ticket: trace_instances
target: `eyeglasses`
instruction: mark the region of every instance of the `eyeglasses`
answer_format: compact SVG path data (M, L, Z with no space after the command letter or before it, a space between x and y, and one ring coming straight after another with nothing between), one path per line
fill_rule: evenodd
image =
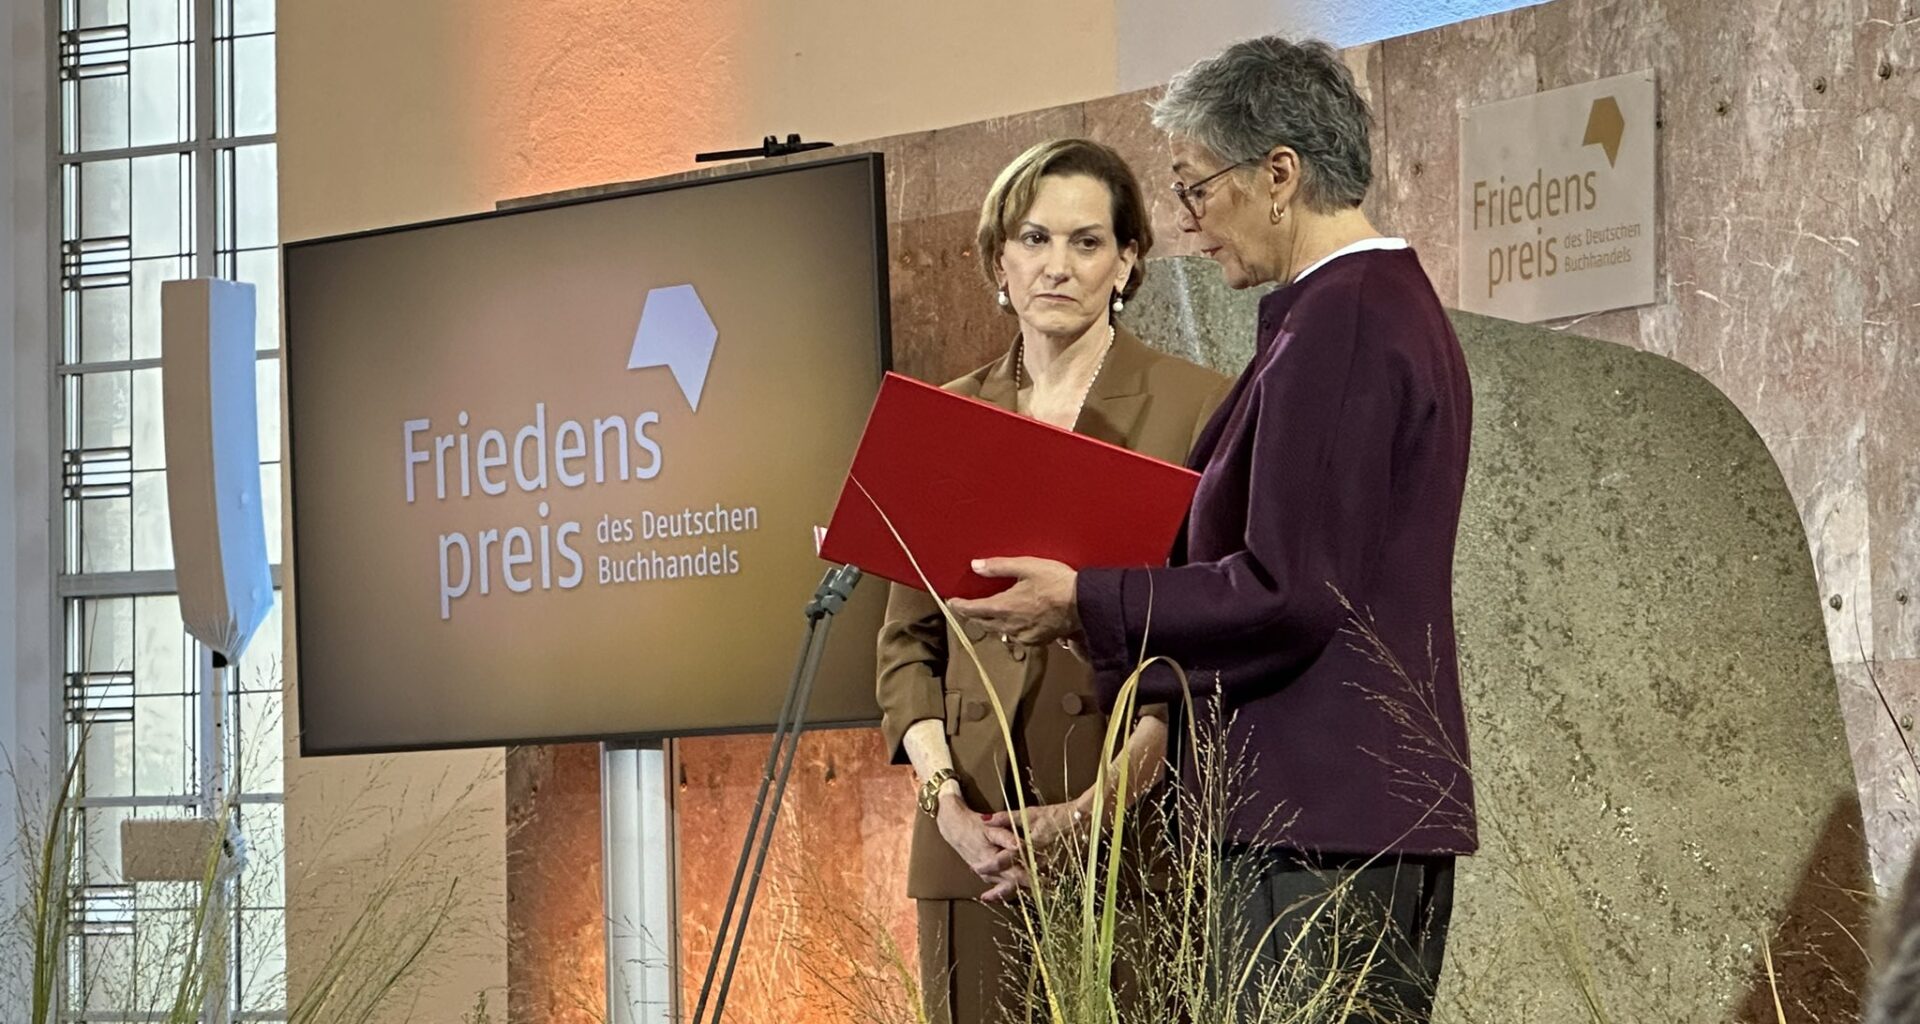
M1203 205L1207 194L1205 187L1208 183L1237 169L1255 164L1258 160L1244 160L1232 164L1190 185L1176 180L1171 187L1173 192L1196 223L1202 216L1201 207L1196 205L1196 201Z

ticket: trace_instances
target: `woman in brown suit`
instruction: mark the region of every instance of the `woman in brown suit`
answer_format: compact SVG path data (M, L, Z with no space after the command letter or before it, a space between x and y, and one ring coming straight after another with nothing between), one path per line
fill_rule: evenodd
M1028 979L1004 965L1020 934L1016 916L1003 902L1027 883L1018 846L1023 841L1042 849L1086 825L1106 727L1086 660L1072 645L1025 646L968 626L987 678L982 677L928 594L895 586L879 641L878 695L885 737L896 763L910 760L920 781L920 807L912 842L908 894L918 901L921 982L930 1019L937 1024L975 1024L1016 1019ZM1223 375L1150 349L1114 320L1139 286L1152 235L1139 185L1123 160L1107 146L1071 138L1036 145L1002 171L983 204L978 231L979 253L1001 308L1019 319L1019 332L1002 358L948 385L953 391L1170 462L1181 462L1228 387ZM1159 774L1167 738L1164 721L1148 708L1123 755L1135 764L1135 796ZM1026 777L1017 779L987 693L990 684L1011 717L1015 752ZM1014 822L1008 806L1014 785L1024 789L1026 819ZM1021 473L1018 452L977 452Z

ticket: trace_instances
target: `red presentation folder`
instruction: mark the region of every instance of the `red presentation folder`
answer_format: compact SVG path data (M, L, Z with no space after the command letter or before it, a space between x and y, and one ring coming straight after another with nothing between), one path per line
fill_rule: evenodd
M820 549L822 559L856 565L867 573L926 590L900 542L904 542L940 597L978 598L1005 590L1010 581L976 576L970 568L974 558L1035 555L1079 568L1152 566L1164 564L1199 481L1198 473L889 372L883 382Z

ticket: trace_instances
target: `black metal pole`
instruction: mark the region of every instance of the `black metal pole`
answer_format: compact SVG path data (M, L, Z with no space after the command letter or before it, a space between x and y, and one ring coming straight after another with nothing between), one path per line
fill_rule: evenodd
M723 1012L774 832L774 827L798 747L800 732L804 727L804 712L819 662L824 653L830 620L823 620L817 635L818 639L808 657L800 701L800 709L771 798L766 826L759 837L759 846L740 911L739 923L734 933L734 943L715 999L712 1024L720 1024Z
M770 789L774 779L796 697L801 687L801 675L804 671L807 653L812 648L817 624L810 618L804 631L801 658L796 663L783 705L775 724L774 734L739 858L734 872L692 1020L697 1024L703 1020L706 1006L711 993L722 950L727 944L732 920Z
M763 774L692 1020L696 1024L703 1021L723 949L727 951L728 966L713 1007L712 1024L719 1022L771 838L804 721L814 676L824 652L831 616L842 608L862 574L855 566L838 566L827 571L805 611L807 624L800 653L775 728ZM753 863L752 878L745 879L749 862ZM745 899L741 900L741 883L747 881ZM732 922L738 905L740 918L737 927Z

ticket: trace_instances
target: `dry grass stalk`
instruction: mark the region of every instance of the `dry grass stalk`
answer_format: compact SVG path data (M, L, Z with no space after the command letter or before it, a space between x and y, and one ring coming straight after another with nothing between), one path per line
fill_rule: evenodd
M323 876L308 874L303 890L314 893L312 947L321 951L309 964L306 983L287 1006L287 1024L370 1024L416 996L420 986L439 976L459 950L475 948L497 928L483 895L460 882L464 876L483 867L496 844L485 841L494 824L479 800L481 789L497 774L497 768L464 783L444 778L429 789L421 804L445 809L428 819L409 842L397 844L388 839L351 866L336 865ZM415 804L410 786L394 790L380 782L381 767L375 767L356 791L374 798L355 802L338 820L321 825L316 850L346 835L403 835L402 820Z
M169 913L135 915L117 958L91 977L66 977L66 959L79 915L81 795L85 788L86 729L83 724L72 755L49 797L41 800L28 780L44 776L7 764L23 813L13 861L23 877L27 897L6 939L28 967L28 1024L52 1024L60 1014L84 1009L98 1017L102 1007L136 1018L174 1024L200 1024L210 1002L224 1019L237 1009L225 1006L231 967L253 984L285 990L285 969L271 949L257 951L250 963L230 964L234 926L231 906L239 863L227 841L238 805L224 802L199 880L192 882L134 882L135 906L168 908ZM469 843L485 830L472 800L484 780L474 780L457 793L451 806L406 847L380 844L353 875L365 888L365 898L344 900L336 914L322 914L333 931L310 984L285 1010L288 1024L365 1024L406 998L413 987L432 974L430 963L474 931L476 902L459 886L458 876L476 866L486 847ZM379 815L356 810L325 829L322 835L387 834L368 830ZM384 788L371 778L361 792L378 793Z
M8 754L5 770L13 785L20 826L8 858L8 873L20 879L24 897L5 937L8 957L28 963L24 998L10 992L10 1001L24 1002L29 1008L28 1024L50 1024L59 1006L64 959L73 917L69 881L76 873L77 845L74 838L78 812L75 806L81 777L80 757L69 758L51 793L43 797L27 780L53 775L17 765Z

